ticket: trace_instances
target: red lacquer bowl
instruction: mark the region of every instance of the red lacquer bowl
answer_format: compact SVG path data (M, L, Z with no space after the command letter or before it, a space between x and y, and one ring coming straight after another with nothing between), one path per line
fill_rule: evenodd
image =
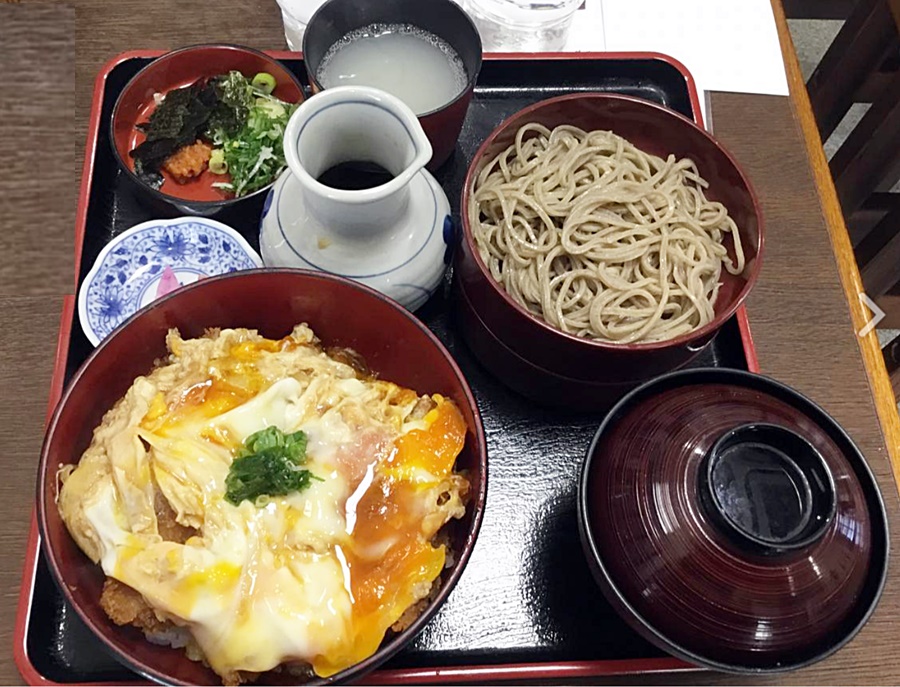
M249 78L260 72L270 73L276 80L275 96L286 102L297 103L303 100L303 89L294 74L276 60L256 50L234 45L199 45L182 48L168 53L154 60L135 75L122 90L113 109L110 131L110 142L117 162L127 177L137 184L140 192L158 205L171 206L181 214L211 216L228 207L251 198L262 198L271 184L241 198L235 198L211 185L227 179L206 170L198 177L184 184L180 184L163 171L164 182L160 189L154 189L134 174L134 162L129 153L146 138L135 126L147 121L156 106L154 96L191 84L202 78L217 76L236 69Z
M572 399L589 397L588 406L607 408L624 393L651 377L679 368L698 355L743 302L757 280L763 252L763 218L758 200L749 180L735 160L718 141L687 118L660 105L632 97L598 93L580 93L545 100L525 108L499 125L480 147L469 168L463 189L461 211L463 227L461 249L457 251L454 275L467 299L464 307L477 316L494 338L514 355L556 377L546 378L541 374L521 384L509 373L519 364L496 347L495 361L481 361L518 391L540 402L585 408L585 403ZM739 227L747 265L742 275L732 275L723 269L714 319L707 325L685 335L663 342L617 344L595 341L564 333L516 303L492 276L478 254L467 211L476 178L484 166L512 143L520 126L535 122L551 128L568 123L586 130L611 130L645 151L665 158L669 154L694 160L702 176L709 182L706 197L723 203ZM473 350L486 347L474 341L478 331L464 328L462 333ZM724 244L733 258L733 241L729 235ZM593 393L598 384L610 389L608 394ZM556 378L566 378L572 381L560 389Z
M185 338L200 336L209 327L250 327L271 338L285 337L297 323L307 322L324 344L355 348L379 377L425 393L439 393L455 400L469 428L464 448L457 460L457 469L465 470L472 488L465 518L448 525L455 557L453 565L444 572L440 591L409 629L387 637L375 655L317 684L355 680L392 656L413 639L439 609L456 584L467 563L482 520L486 492L487 466L485 438L477 405L463 375L445 348L423 324L394 302L358 283L316 272L285 270L251 270L206 279L184 288L142 309L102 342L72 378L50 422L42 450L37 489L37 509L43 549L56 582L81 618L119 660L140 674L168 684L215 685L221 681L209 668L187 659L182 651L150 644L137 629L115 625L98 604L104 579L103 572L80 551L64 526L55 502L58 466L78 462L103 414L124 394L136 377L151 371L154 361L166 354L164 338L169 329L176 326ZM274 673L262 676L260 684L283 683L293 677Z
M303 40L303 55L310 86L315 93L324 89L317 75L322 62L331 47L347 34L372 24L387 25L411 25L435 35L447 42L457 53L465 68L467 77L465 88L449 102L429 112L417 113L418 119L432 146L433 154L427 168L433 172L446 162L453 153L472 98L482 62L482 42L475 24L455 0L401 0L362 2L358 0L328 0L311 16ZM404 66L398 64L398 78L402 78Z
M887 522L877 484L857 448L834 420L804 396L766 377L725 369L700 369L668 374L644 385L621 400L603 422L587 454L580 485L579 524L587 560L607 599L640 634L666 651L704 667L735 672L765 672L795 669L826 657L850 640L868 619L878 601L886 575L888 556Z

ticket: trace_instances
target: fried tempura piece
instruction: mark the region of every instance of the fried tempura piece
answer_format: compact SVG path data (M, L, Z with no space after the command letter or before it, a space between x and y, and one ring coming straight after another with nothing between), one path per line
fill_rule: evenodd
M195 143L182 147L165 161L163 168L169 175L179 183L183 184L200 175L207 168L213 148L210 144L197 139Z

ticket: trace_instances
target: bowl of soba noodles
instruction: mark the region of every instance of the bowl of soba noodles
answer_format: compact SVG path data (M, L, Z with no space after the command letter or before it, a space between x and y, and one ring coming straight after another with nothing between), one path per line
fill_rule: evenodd
M702 353L747 297L759 274L763 249L763 221L757 196L739 164L715 138L687 118L663 106L624 95L580 93L545 100L525 108L500 124L482 144L469 168L462 194L462 241L455 260L454 305L464 337L476 356L510 387L531 398L552 405L605 408L630 389L653 376L682 367Z

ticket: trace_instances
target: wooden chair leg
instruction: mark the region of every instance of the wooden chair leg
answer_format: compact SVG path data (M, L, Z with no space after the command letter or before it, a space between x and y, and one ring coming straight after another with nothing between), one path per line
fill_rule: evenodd
M893 54L892 54L881 64L877 70L869 74L855 95L855 102L864 103L871 103L879 99L881 95L888 88L892 78L900 69L900 48ZM898 36L900 36L900 30L898 30Z
M896 399L900 402L900 334L883 348L883 353L888 373L889 374Z
M873 299L886 294L900 279L900 205L881 220L859 245L855 252L866 293Z
M879 328L895 329L900 329L900 295L892 293L888 293L881 297L875 299L876 305L885 313L885 317L878 325Z
M857 0L782 0L786 16L790 19L846 19L852 11Z
M869 196L860 208L847 216L847 226L850 233L855 252L869 233L885 216L900 206L900 193L876 192Z
M866 198L887 181L892 185L900 174L900 72L893 77L880 99L875 101L832 158L830 166L836 189L845 217L849 217L861 207Z
M822 140L827 140L855 100L856 93L863 86L870 74L882 64L896 43L898 33L891 10L885 0L859 0L851 14L825 54L807 84L812 107L814 111Z

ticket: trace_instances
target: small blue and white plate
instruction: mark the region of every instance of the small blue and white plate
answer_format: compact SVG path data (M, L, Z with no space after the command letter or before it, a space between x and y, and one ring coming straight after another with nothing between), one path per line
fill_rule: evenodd
M95 347L119 325L140 309L170 291L205 277L264 266L261 258L240 234L228 226L210 219L195 217L184 217L172 220L153 220L136 225L117 236L104 247L80 288L78 302L79 319L87 337Z

